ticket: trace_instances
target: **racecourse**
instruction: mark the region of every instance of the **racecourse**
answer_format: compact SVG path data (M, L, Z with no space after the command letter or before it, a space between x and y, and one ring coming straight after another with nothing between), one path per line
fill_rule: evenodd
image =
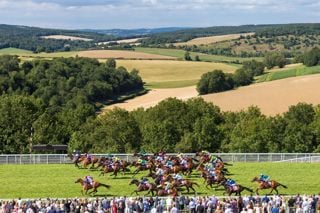
M73 183L78 178L82 178L86 175L92 175L95 180L112 186L110 189L100 188L98 190L97 196L130 196L132 191L137 187L128 185L133 175L129 173L124 175L120 174L117 178L112 178L109 174L99 177L100 172L96 170L80 169L75 168L73 164L56 164L52 165L1 165L0 170L0 198L5 199L22 197L23 198L44 198L49 197L53 198L82 197L80 185ZM258 176L261 173L265 173L271 176L271 178L287 186L287 189L279 187L279 192L284 195L303 194L309 194L320 193L320 188L316 186L319 182L318 179L320 175L320 164L316 163L236 163L228 168L233 175L230 177L242 185L255 190L257 184L250 181L254 176ZM203 183L203 179L199 177L199 173L194 173L190 178L198 183L200 187L196 187L197 195L222 195L223 190L206 189ZM260 194L264 195L270 191L265 189ZM249 195L250 193L244 191L243 195ZM140 179L144 173L136 176ZM134 171L133 166L130 171ZM187 194L184 190L182 193ZM193 196L193 193L188 194Z

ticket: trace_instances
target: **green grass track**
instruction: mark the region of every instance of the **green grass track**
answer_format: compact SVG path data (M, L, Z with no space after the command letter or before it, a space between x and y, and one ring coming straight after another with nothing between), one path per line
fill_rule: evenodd
M0 198L4 199L21 197L24 198L44 198L48 197L55 198L82 197L80 185L73 183L79 177L83 178L86 175L92 175L97 180L103 183L111 185L111 189L99 188L97 196L129 196L136 186L129 186L132 175L128 174L124 175L120 174L116 180L108 175L99 177L99 171L91 171L87 169L78 169L70 165L0 165ZM255 189L257 183L251 183L250 180L261 173L266 173L279 182L288 186L288 189L279 188L280 193L288 195L300 193L305 194L320 193L319 181L320 173L320 164L300 163L236 163L228 169L235 175L230 176L240 184ZM195 174L190 178L197 182L201 185L197 190L198 195L222 195L223 191L207 190L203 184L203 180L197 177L199 176ZM262 194L270 192L267 190L263 190ZM136 175L140 180L141 175ZM135 169L131 168L132 172Z

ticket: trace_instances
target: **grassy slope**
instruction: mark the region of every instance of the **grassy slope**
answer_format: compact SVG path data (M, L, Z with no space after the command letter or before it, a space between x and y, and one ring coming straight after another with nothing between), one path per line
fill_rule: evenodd
M215 69L220 69L226 72L234 72L236 69L236 67L221 63L199 62L180 61L160 60L117 60L117 65L126 67L128 70L132 70L134 68L138 69L140 74L142 78L148 85L148 87L155 88L174 88L195 85L200 78L202 74L211 71Z
M300 66L296 68L279 71L271 72L258 77L256 80L257 83L263 82L277 80L292 77L300 76L305 75L316 74L320 73L320 66L308 67L304 66Z
M26 50L14 48L3 48L5 49L0 49L0 55L5 54L19 54L17 55L22 54L30 54L33 52Z
M201 53L191 52L190 54L193 59L194 59L196 55L198 55L202 61L217 62L228 62L233 63L231 62L237 61L241 62L250 60L254 59L260 61L263 59L261 58L247 58L235 57L231 57L216 55L203 54ZM142 52L156 54L168 56L177 57L181 59L185 58L184 57L185 52L184 50L172 49L152 48L136 48L134 49L138 52Z
M103 196L118 196L129 195L136 187L127 185L131 178L131 173L124 176L120 175L117 179L113 179L109 175L102 177L98 177L99 171L91 171L84 169L77 169L72 165L2 165L0 168L0 198L15 198L19 197L26 198L35 198L56 197L60 198L73 197L81 197L80 189L80 185L73 183L78 178L89 174L93 175L96 180L111 185L111 189L99 188L98 195ZM320 164L296 163L297 164L283 163L237 163L228 168L234 174L232 178L242 185L255 189L256 183L249 182L253 177L262 173L268 174L276 180L288 186L288 189L279 188L280 193L285 194L293 194L300 193L305 194L319 193L320 188L315 188L315 184L320 176ZM191 177L201 185L197 189L198 195L223 195L221 190L214 191L213 189L209 190L204 187L202 179L198 178L195 175ZM267 193L269 190L264 190L261 194ZM142 177L139 174L137 178Z

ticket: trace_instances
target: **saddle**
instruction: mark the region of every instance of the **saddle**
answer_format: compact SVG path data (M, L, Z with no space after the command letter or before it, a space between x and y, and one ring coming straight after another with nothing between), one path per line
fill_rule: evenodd
M263 187L268 188L266 187L271 187L271 181L263 181L263 184L262 182Z
M233 186L229 186L230 191L238 191L239 190L239 186L237 185L231 185Z

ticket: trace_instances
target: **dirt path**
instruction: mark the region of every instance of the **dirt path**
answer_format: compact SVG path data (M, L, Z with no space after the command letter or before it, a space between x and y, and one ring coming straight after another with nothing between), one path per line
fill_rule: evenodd
M140 107L142 107L146 108L154 106L164 99L171 97L175 97L179 99L185 100L190 98L195 97L198 95L194 85L191 87L178 88L170 89L156 89L152 90L148 93L146 95L140 96L136 98L128 100L122 103L118 103L110 106L108 106L104 109L111 109L115 107L118 107L123 108L130 111L136 109Z

